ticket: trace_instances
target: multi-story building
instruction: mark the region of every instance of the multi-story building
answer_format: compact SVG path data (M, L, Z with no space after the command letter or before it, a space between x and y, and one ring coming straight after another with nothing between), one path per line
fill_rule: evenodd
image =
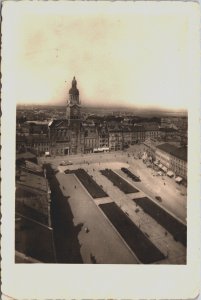
M98 148L108 148L109 146L109 136L108 129L106 124L102 124L104 125L101 125L97 127L98 133Z
M180 176L185 179L187 179L187 149L186 147L182 147L184 148L177 149L174 154L171 163L171 168L175 174Z
M136 125L132 127L131 134L131 144L139 143L144 141L145 139L145 130L144 126L140 125Z
M158 138L160 134L159 126L156 124L150 124L148 125L144 125L145 131L145 139L150 138L154 139L158 139Z
M178 130L174 128L170 127L162 127L164 128L160 128L159 136L161 139L162 140L174 141L178 141L179 139Z
M123 148L123 136L121 127L117 124L115 125L117 126L108 127L109 139L109 149L113 151L122 150Z
M66 120L54 120L50 122L49 126L49 130L50 150L50 154L53 155L66 155L70 154L71 150L70 140L71 138L71 132L68 127L68 121Z
M187 116L170 116L166 117L162 117L161 120L161 127L167 127L171 128L187 130L188 124L188 120Z
M131 143L132 138L132 134L131 127L129 126L122 126L122 130L123 142L123 147L129 146Z
M28 136L30 133L30 127L28 123L27 122L23 122L25 123L19 124L20 123L16 124L16 135L19 136Z
M160 161L160 163L170 170L173 171L176 176L180 176L185 179L187 179L187 148L185 147L179 147L181 148L175 147L175 146L168 143L167 143L160 145L156 146L156 150L155 155L156 155L156 159Z
M95 124L82 124L82 130L84 133L84 153L91 153L95 150L93 149L98 147L98 132L96 127Z
M23 152L27 150L26 147L27 149L26 137L23 135L16 135L16 153L21 152Z
M154 161L156 158L156 147L158 144L158 143L149 138L150 139L146 139L143 143L144 147L145 146L144 148L146 152L147 156L151 156L152 157L152 161Z
M47 135L30 135L26 137L26 142L27 150L34 150L37 155L39 155L43 154L50 149L50 144L49 139Z
M31 151L37 154L37 155L41 155L43 154L50 149L50 141L48 136L46 135L31 135L25 136L17 135L16 138L16 151L18 152Z
M23 123L18 123L16 127L16 134L19 135L24 135L26 136L32 134L30 135L39 134L47 134L48 132L48 122L40 121L26 121Z

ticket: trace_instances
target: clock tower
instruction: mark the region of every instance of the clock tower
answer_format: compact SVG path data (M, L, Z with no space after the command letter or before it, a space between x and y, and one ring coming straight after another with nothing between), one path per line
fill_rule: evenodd
M69 126L73 121L74 124L74 121L80 121L81 117L80 110L81 105L80 107L79 95L79 91L77 88L77 82L75 78L75 76L72 81L72 86L69 91L69 97L67 101L66 114L66 115L68 122Z

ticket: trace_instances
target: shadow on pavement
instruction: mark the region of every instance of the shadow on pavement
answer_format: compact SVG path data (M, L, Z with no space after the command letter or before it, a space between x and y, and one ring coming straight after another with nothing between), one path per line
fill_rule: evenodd
M82 228L83 224L78 224L76 227L73 223L73 216L68 200L69 197L65 197L62 192L58 181L55 175L55 171L52 168L50 164L43 165L46 169L47 179L48 179L51 191L51 215L52 225L54 232L54 237L56 252L57 259L57 263L83 263L82 258L80 252L80 246L78 239L78 235Z

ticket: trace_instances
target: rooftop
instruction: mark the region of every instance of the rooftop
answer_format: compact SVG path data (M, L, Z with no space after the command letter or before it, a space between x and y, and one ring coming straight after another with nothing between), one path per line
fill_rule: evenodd
M132 131L137 132L141 131L145 131L145 127L141 125L135 125L132 127Z
M24 171L21 171L20 174L19 183L22 185L35 189L39 192L45 193L47 192L48 184L46 179L45 178L35 174Z
M45 178L23 170L22 169L17 177L16 184L16 212L17 212L27 217L40 223L48 226L50 225L49 212L49 207L50 199L48 182Z
M160 131L169 132L176 132L177 130L177 129L170 127L162 127L161 126Z
M37 164L34 163L27 160L25 160L25 165L26 169L30 170L30 171L41 174L42 172L43 174L43 170L42 167Z
M146 131L155 131L159 130L159 126L155 124L145 124L144 127Z
M36 158L36 155L30 152L26 152L22 153L17 153L16 155L16 159L31 159Z
M40 125L48 125L48 121L40 121L37 120L33 121L26 121L25 125L29 124Z
M56 262L56 257L54 248L53 233L52 229L47 226L36 221L19 213L16 213L16 217L15 219L16 223L15 230L15 248L17 252L17 256L15 258L15 263L24 263L26 262L35 263L39 262L54 263Z
M55 119L51 121L50 120L49 126L50 128L54 128L69 127L68 120L66 119Z
M168 143L163 143L165 144L158 145L157 148L172 155L173 156L174 156L182 160L187 161L187 148L185 147L180 147L180 148L175 146Z

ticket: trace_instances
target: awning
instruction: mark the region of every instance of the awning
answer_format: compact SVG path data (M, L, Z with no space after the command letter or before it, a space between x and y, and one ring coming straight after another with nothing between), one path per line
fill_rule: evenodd
M179 183L184 179L182 178L178 176L178 178L177 176L175 180L178 184Z
M167 174L170 178L171 177L175 175L174 174L172 171L168 171Z
M162 170L165 172L167 172L167 168L164 166L163 165Z

